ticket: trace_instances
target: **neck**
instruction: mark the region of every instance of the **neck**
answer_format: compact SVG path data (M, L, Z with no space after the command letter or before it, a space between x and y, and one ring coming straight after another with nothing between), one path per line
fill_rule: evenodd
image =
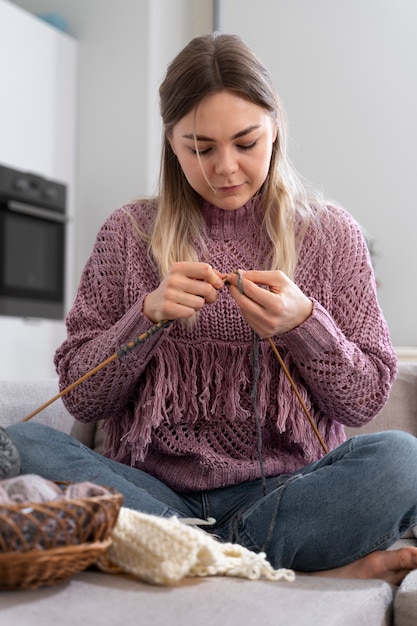
M225 210L218 207L205 201L202 203L202 211L206 226L208 235L214 239L224 240L242 238L247 235L248 230L259 231L259 224L261 220L258 209L258 204L253 197L246 204L239 208L234 210Z

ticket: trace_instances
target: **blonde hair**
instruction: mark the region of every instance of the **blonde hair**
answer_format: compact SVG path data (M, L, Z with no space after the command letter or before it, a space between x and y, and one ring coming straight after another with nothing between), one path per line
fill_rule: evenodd
M258 193L264 210L263 226L271 242L271 252L265 269L280 269L290 276L294 275L302 234L313 214L311 204L320 205L321 199L317 193L308 193L288 159L287 152L287 133L284 112L267 70L246 43L239 36L219 33L212 33L194 39L180 52L168 67L166 75L160 87L160 106L164 130L161 159L159 193L153 230L149 239L150 251L158 266L161 276L166 275L173 263L182 260L197 260L196 244L204 252L204 225L200 209L200 198L187 181L169 142L174 125L196 107L207 95L225 90L229 90L268 111L278 127L277 139L274 143L268 175Z

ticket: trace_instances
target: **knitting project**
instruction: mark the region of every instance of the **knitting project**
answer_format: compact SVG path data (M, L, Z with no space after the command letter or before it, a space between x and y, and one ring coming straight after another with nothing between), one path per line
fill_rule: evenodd
M232 576L256 580L262 578L272 581L282 580L292 582L295 578L294 571L287 569L274 569L267 560L264 553L257 554L237 544L222 543L207 533L196 527L187 525L176 517L164 518L142 513L122 507L112 534L112 544L106 554L106 559L98 563L103 571L119 571L129 573L147 583L166 585L174 584L185 577Z

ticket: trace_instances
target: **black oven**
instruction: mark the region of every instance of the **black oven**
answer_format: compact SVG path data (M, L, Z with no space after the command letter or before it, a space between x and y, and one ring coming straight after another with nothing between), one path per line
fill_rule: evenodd
M65 275L66 206L66 186L31 173L19 171L0 165L0 315L54 319L62 319L64 315Z

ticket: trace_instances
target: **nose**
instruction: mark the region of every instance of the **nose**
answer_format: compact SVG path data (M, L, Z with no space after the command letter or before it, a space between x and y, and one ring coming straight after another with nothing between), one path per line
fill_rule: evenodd
M218 151L215 166L215 172L219 175L228 176L236 172L239 168L239 166L235 155L232 150L228 149L223 149Z

